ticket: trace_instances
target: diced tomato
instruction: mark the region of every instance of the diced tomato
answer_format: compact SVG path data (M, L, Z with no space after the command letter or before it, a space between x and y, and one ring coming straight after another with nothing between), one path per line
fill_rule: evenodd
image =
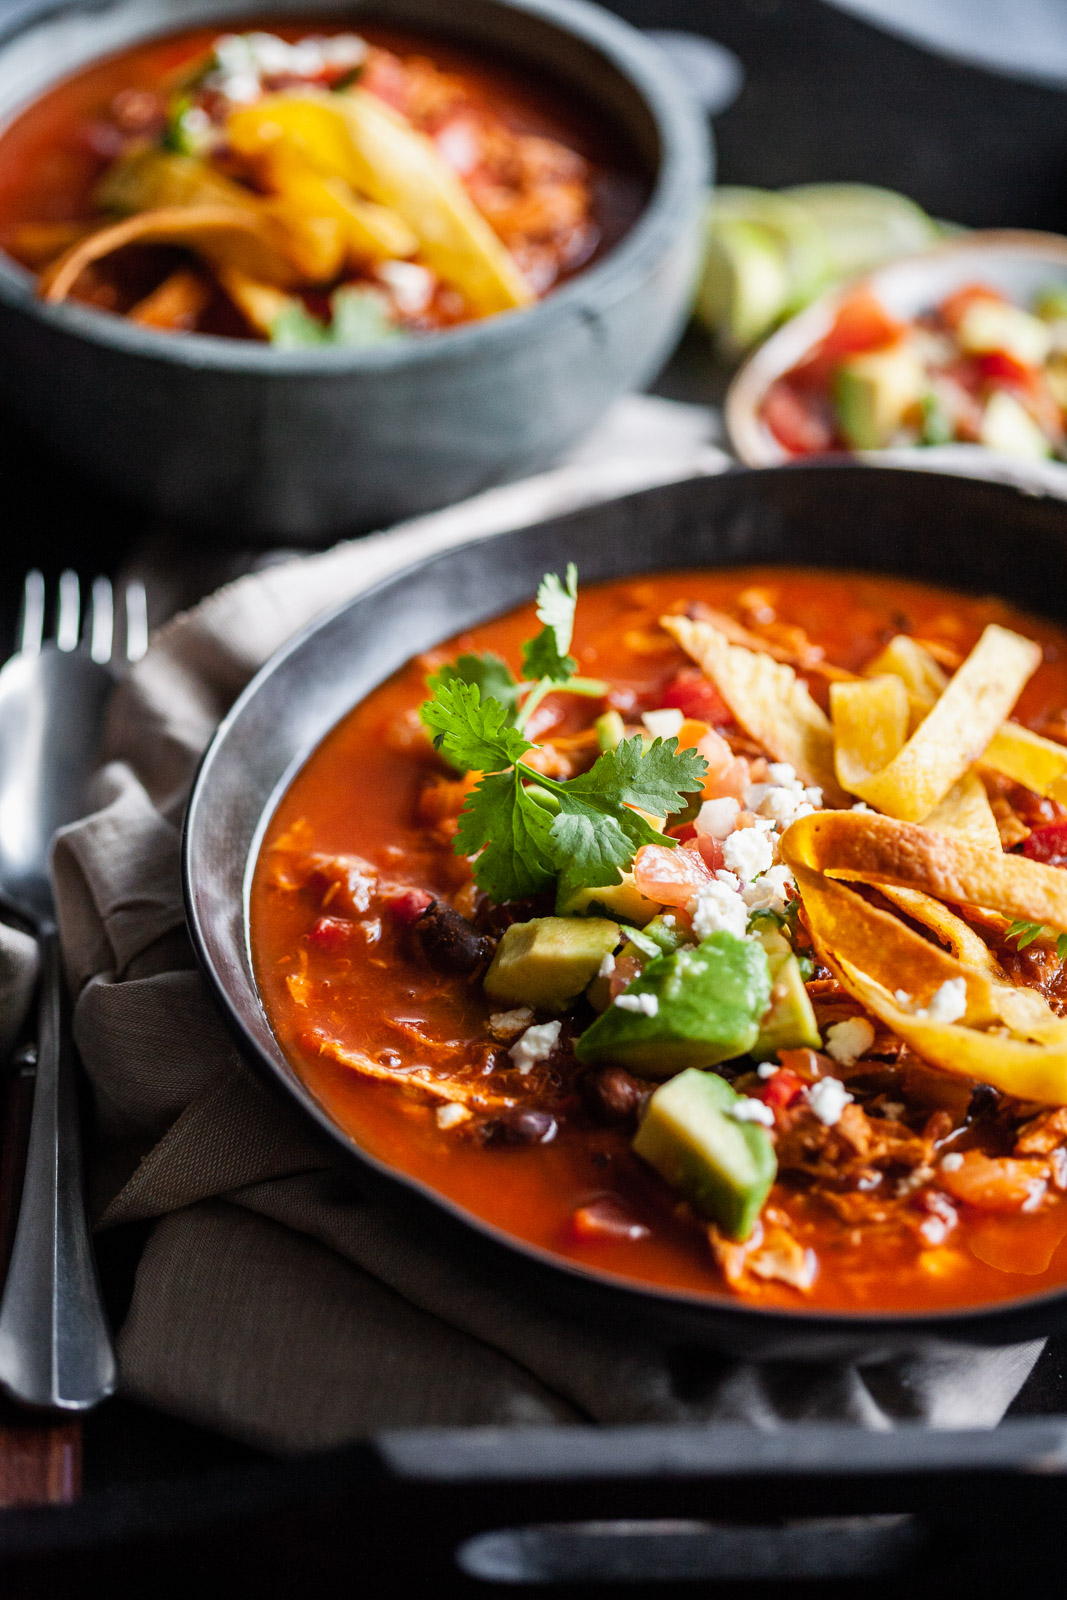
M635 884L639 891L653 901L674 906L684 906L703 888L715 881L699 850L645 844L636 854L633 869Z
M888 313L880 301L869 289L859 288L844 300L839 308L832 327L822 341L820 353L825 362L835 364L846 356L878 348L895 342L904 331L904 325Z
M1035 373L1035 368L1018 360L1008 352L1001 350L992 350L977 356L977 365L982 377L992 384L1027 390L1031 388Z
M675 673L662 691L659 702L660 708L674 708L682 711L684 717L695 722L700 721L713 726L727 724L733 720L729 709L713 683L697 667L685 667Z
M1023 852L1028 858L1058 867L1067 866L1067 819L1036 828L1032 831L1023 845Z
M674 828L667 830L668 836L677 839L681 844L692 840L696 838L696 829L693 823L686 823Z
M356 932L358 925L346 919L323 916L318 919L308 934L309 942L322 950L333 952L345 947Z
M576 1242L602 1242L610 1240L626 1240L635 1241L649 1236L651 1230L626 1210L621 1201L611 1196L604 1196L576 1209L572 1215L569 1231Z
M788 1107L805 1092L805 1084L797 1075L788 1068L780 1068L763 1086L758 1092L758 1097L776 1111Z
M1038 1205L1047 1188L1046 1168L1043 1162L1010 1158L991 1158L974 1149L964 1152L962 1166L949 1172L942 1164L938 1174L938 1183L957 1200L984 1211L1014 1211Z
M1001 304L1005 303L1005 297L989 286L979 283L973 283L964 286L950 294L942 303L939 309L940 317L947 327L954 330L958 328L965 314L976 302L989 301Z
M706 866L714 873L724 867L724 859L722 842L708 834L695 834L694 839L683 844L683 848L698 850Z
M645 958L641 955L620 955L616 960L608 984L609 1000L613 1001L619 994L623 993L641 972L645 963Z
M802 392L786 377L776 380L769 388L764 398L761 410L762 420L783 448L793 455L823 454L835 447L835 431L826 404L816 395Z
M416 888L408 888L385 900L386 907L396 922L403 927L411 927L422 915L435 898L427 892Z
M732 797L743 803L745 791L750 781L750 770L748 760L742 756L735 757L727 741L715 732L710 732L696 745L697 753L704 757L708 765L702 791L704 799Z

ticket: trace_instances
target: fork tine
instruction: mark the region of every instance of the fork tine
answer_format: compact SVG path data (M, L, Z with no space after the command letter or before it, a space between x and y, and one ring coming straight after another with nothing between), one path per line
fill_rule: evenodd
M43 639L45 600L45 580L39 569L32 569L25 577L22 607L17 636L18 642L17 648L20 653L31 655L39 654Z
M136 662L142 658L148 649L148 633L147 600L145 586L141 580L131 580L125 588L126 634L126 655L129 662Z
M106 576L97 576L92 582L89 635L90 655L94 662L105 664L111 660L114 640L114 605L111 581Z
M77 649L80 635L80 587L77 573L70 568L61 573L59 581L59 593L55 643L58 649L67 652Z

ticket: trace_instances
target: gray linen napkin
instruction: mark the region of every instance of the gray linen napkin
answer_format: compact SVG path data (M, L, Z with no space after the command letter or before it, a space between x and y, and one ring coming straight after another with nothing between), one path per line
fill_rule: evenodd
M291 633L316 614L424 553L650 482L717 470L723 462L687 409L645 400L629 402L614 426L624 446L372 538L240 579L164 627L115 695L94 811L57 841L54 868L62 937L76 996L74 1032L94 1090L98 1126L90 1184L99 1227L156 1218L138 1273L132 1304L118 1340L124 1393L181 1416L280 1452L335 1446L387 1425L745 1420L763 1428L802 1418L834 1418L881 1429L917 1417L939 1426L988 1426L997 1422L1036 1361L1040 1343L980 1352L941 1348L867 1365L748 1364L659 1347L621 1327L593 1331L505 1289L463 1259L429 1244L415 1225L355 1193L330 1171L296 1111L243 1064L197 973L184 927L178 859L180 815L198 757L219 718L252 674ZM0 999L6 960L26 971L0 944Z

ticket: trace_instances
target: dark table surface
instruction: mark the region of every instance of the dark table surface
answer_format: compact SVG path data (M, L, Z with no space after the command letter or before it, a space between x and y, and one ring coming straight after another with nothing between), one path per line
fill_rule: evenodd
M1019 225L1067 231L1067 99L1062 93L937 59L814 0L614 0L614 8L637 26L704 33L734 51L745 68L744 91L715 122L719 182L766 185L849 178L902 189L936 215L973 225ZM364 1592L392 1590L400 1576L362 1560L368 1528L385 1525L360 1515L358 1452L336 1470L352 1491L326 1514L291 1509L302 1497L291 1492L285 1515L263 1512L271 1494L262 1487L278 1469L261 1453L117 1399L86 1419L82 1441L84 1492L117 1520L112 1541L93 1557L60 1550L64 1538L55 1519L33 1534L23 1513L0 1513L0 1585L6 1595L81 1592L91 1573L121 1594L146 1580L168 1592L167 1582L286 1593L362 1576ZM177 529L160 527L135 508L108 498L61 466L11 419L0 416L0 500L9 537L0 542L0 646L12 636L21 574L35 562L51 576L70 564L84 573L152 568L154 621L248 567L250 556ZM700 332L690 332L657 387L666 396L714 403L723 389ZM1067 1413L1067 1346L1049 1345L1011 1410L1018 1417ZM101 1267L112 1315L121 1320L144 1235L135 1228L118 1230L100 1240ZM200 1485L200 1532L139 1537L158 1514L158 1490L195 1501ZM439 1587L446 1575L415 1563L407 1577L414 1588ZM926 1578L908 1575L909 1593L947 1592L931 1567ZM208 1487L222 1519L213 1527L202 1525L203 1490ZM424 1518L427 1508L410 1495L394 1516ZM855 1593L854 1581L817 1584L819 1594ZM668 1585L626 1585L629 1594L674 1592ZM241 1498L250 1483L264 1496L252 1512ZM900 1592L891 1580L866 1586L869 1593ZM555 1594L587 1592L582 1584L553 1588ZM754 1592L727 1582L714 1593ZM1015 1582L1004 1569L1001 1592L1012 1592ZM226 1512L244 1504L240 1528ZM14 8L14 0L0 0L0 20Z

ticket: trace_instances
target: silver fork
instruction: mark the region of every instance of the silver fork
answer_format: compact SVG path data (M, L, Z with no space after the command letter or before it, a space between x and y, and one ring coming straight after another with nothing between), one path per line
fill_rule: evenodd
M46 639L47 591L42 573L33 570L26 578L17 652L0 669L0 904L33 927L40 953L37 1065L25 1175L12 1254L0 1306L0 1388L22 1405L68 1411L86 1410L113 1391L115 1360L98 1284L84 1206L75 1059L49 870L50 849L56 830L85 813L87 783L95 763L105 709L120 659L135 660L147 649L146 592L139 582L125 587L122 650L117 650L114 593L108 578L94 578L84 620L77 573L65 571L59 579L53 638Z

